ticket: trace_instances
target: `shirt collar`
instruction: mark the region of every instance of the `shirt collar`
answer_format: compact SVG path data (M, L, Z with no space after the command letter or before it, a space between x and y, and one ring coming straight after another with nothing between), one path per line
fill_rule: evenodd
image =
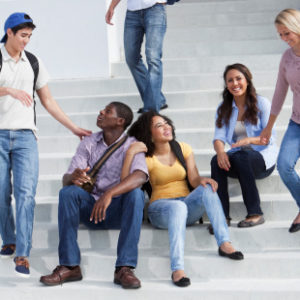
M102 141L104 145L108 147L104 140L103 131L99 132L98 132L95 137L96 142L98 143ZM126 135L125 130L121 135L113 144L117 143L120 140Z
M6 49L5 46L2 46L1 49L3 60L4 61L12 60L15 61L9 54ZM22 51L21 53L21 57L20 59L24 61L28 61L28 59L25 53L25 51Z

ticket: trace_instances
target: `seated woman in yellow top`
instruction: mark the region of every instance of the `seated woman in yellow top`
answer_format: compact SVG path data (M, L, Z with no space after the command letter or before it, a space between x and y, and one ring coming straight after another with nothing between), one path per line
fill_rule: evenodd
M184 274L184 253L185 233L186 225L192 225L202 216L205 210L210 219L219 248L219 255L228 257L232 259L239 260L243 259L243 254L235 250L231 244L229 238L228 229L221 204L217 192L216 194L217 184L213 179L199 176L198 170L196 166L192 149L188 144L180 143L181 148L185 162L187 171L179 161L171 148L170 143L175 137L174 128L171 121L166 117L152 111L150 111L141 115L137 121L133 124L129 131L129 135L136 137L140 142L135 143L128 149L124 163L121 177L124 178L129 174L130 164L135 154L142 151L146 153L146 158L152 189L152 193L148 210L148 215L152 225L158 228L168 229L169 237L172 278L174 284L181 287L190 285L190 279ZM187 181L187 179L194 190L190 192Z

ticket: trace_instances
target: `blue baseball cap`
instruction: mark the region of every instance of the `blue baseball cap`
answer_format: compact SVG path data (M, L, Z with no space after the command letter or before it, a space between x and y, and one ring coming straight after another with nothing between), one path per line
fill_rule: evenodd
M30 18L28 18L28 14L24 13L12 13L7 19L4 26L4 31L5 33L3 37L0 42L1 43L5 43L7 38L6 34L7 30L7 29L15 27L21 24L28 23L33 23L33 20Z

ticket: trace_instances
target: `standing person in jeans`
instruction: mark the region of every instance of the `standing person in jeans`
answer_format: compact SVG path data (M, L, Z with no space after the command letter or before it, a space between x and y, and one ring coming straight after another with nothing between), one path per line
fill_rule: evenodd
M229 196L228 191L228 177L238 178L240 183L244 202L247 210L247 214L246 218L238 223L238 227L250 227L264 223L263 213L260 206L260 198L255 179L261 179L270 175L274 169L278 151L275 141L275 133L273 129L271 141L268 145L262 145L260 138L260 134L265 126L269 117L270 111L270 104L268 100L257 94L252 82L252 75L247 67L238 63L226 67L223 76L225 86L223 92L223 100L217 110L214 140L214 148L217 154L211 160L211 177L218 182L218 194L222 203L228 226L230 223ZM232 147L228 152L224 151L226 142ZM210 233L212 233L212 228L208 227Z
M277 162L278 171L282 180L292 195L300 210L300 179L295 168L297 162L300 156L300 71L299 67L300 63L300 11L293 9L285 9L278 14L275 20L275 26L280 37L284 41L289 45L289 49L284 52L281 59L276 86L272 102L271 113L266 127L261 134L261 141L266 145L269 141L271 136L271 132L275 122L280 112L286 97L289 85L293 94L293 102L292 115L286 132L282 141ZM289 229L291 233L296 232L300 230L300 212L298 212Z
M16 252L15 262L17 275L28 277L30 273L28 259L32 243L32 235L36 188L38 180L38 152L36 136L35 111L35 102L32 95L36 91L43 106L53 117L79 137L90 135L91 132L80 128L71 121L60 108L50 93L48 86L48 75L41 60L24 50L30 39L35 26L31 18L26 13L12 13L4 24L5 34L1 41L4 45L0 50L0 161L0 185L1 189L0 198L0 232L3 243L0 253L2 258L10 257ZM11 203L12 199L12 191L16 202L16 233ZM13 185L11 181L11 172L13 176ZM33 65L31 59L35 59Z
M133 157L139 152L146 152L146 158L152 191L148 212L148 216L153 226L162 229L168 229L170 249L170 258L172 274L171 277L174 284L179 287L185 287L190 285L190 280L186 275L184 269L184 250L186 226L196 223L206 211L215 231L215 235L219 249L218 250L219 255L236 260L242 260L244 255L240 252L235 250L230 242L228 229L218 194L216 192L217 184L213 179L199 176L192 149L188 144L180 142L178 146L180 147L182 153L185 166L178 159L172 147L172 143L176 142L174 127L171 120L153 111L149 111L141 115L128 131L129 135L134 137L140 141L131 145L127 152L122 171L122 178L125 178L129 172ZM194 189L191 193L188 182Z
M166 100L161 90L162 88L163 74L161 58L162 58L163 40L165 35L167 24L165 6L167 0L127 0L127 9L124 30L124 45L126 62L132 74L145 107L139 109L138 113L153 110L158 112L162 109L167 108ZM105 17L108 24L113 25L111 22L115 8L121 0L112 0ZM146 40L145 45L145 52L148 69L144 63L141 54L141 48L144 36Z
M88 170L93 168L99 159L103 157L104 152L124 138L127 127L133 119L133 113L127 105L119 102L112 102L102 110L97 118L97 126L103 130L93 134L82 141L79 146L63 179L64 186L59 195L58 219L59 233L59 264L50 275L42 276L40 281L48 286L58 285L68 281L82 280L80 265L80 252L77 240L78 224L82 222L90 229L120 229L117 251L117 260L115 266L114 283L119 284L124 288L138 288L142 285L139 280L134 274L132 269L137 266L138 244L143 217L144 195L139 187L146 181L148 174L144 153L139 153L133 157L133 164L129 171L129 175L125 180L120 180L121 171L126 152L130 145L137 140L130 136L106 160L96 176L95 184L91 194L81 188L82 184L90 180Z

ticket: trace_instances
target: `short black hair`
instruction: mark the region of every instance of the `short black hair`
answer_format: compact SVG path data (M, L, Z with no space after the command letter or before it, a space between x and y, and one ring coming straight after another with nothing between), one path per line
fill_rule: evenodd
M130 125L133 119L133 113L131 109L128 105L124 104L125 103L114 101L116 102L111 102L110 104L114 106L116 110L117 114L119 118L123 118L125 121L124 126L124 130Z
M138 140L143 142L146 146L148 150L146 154L146 156L148 156L152 157L155 149L155 146L152 140L151 128L152 122L153 117L158 116L162 118L170 125L172 129L173 139L175 139L175 128L172 121L166 116L160 114L156 112L151 110L142 114L132 125L128 131L128 135L134 137Z

